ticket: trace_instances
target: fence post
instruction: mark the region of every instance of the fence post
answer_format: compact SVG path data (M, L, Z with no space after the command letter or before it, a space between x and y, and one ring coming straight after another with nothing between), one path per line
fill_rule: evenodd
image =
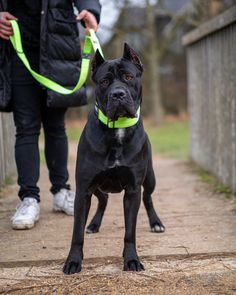
M14 124L13 121L12 114L2 113L0 113L0 185L2 185L3 184L6 177L14 174L16 170L15 165L14 152L15 130Z
M190 133L191 155L193 160L202 167L217 176L223 183L227 185L234 191L236 191L236 5L220 15L194 30L183 37L183 44L187 47L188 99L190 119Z

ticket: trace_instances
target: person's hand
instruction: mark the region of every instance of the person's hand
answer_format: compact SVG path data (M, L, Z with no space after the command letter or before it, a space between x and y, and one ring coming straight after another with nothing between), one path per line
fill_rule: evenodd
M16 20L18 19L9 13L7 12L0 12L0 37L5 40L9 40L9 38L13 33L13 31L9 20Z
M90 12L86 10L82 10L79 15L78 15L76 19L79 21L83 20L85 24L86 28L86 32L87 31L90 29L94 29L95 32L97 29L97 25L98 27L97 21L94 15Z

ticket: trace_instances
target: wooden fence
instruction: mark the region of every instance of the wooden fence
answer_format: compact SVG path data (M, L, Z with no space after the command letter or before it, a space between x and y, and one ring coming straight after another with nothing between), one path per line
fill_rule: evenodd
M223 183L227 185L234 191L236 191L236 5L234 7L206 23L183 37L183 44L186 45L187 51L188 85L188 98L190 118L191 148L191 156L194 161L206 170L211 172L217 176Z
M15 166L14 151L15 131L14 122L13 124L12 114L10 114L0 113L0 185L2 185L7 176L14 174L16 170Z

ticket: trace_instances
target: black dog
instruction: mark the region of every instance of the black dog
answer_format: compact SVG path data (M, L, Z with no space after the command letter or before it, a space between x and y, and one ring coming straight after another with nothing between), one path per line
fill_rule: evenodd
M89 227L92 232L98 231L106 205L109 192L114 193L125 191L124 198L125 230L123 258L124 256L124 270L139 271L144 269L138 257L135 244L136 221L141 199L141 186L143 186L143 200L149 219L151 231L164 232L164 227L154 209L151 196L155 187L155 177L152 165L151 148L148 138L144 130L141 118L139 118L139 110L142 100L141 76L143 69L142 63L135 51L125 44L123 57L121 59L105 61L97 50L92 64L93 80L96 85L96 109L90 113L87 123L81 137L78 149L76 173L76 192L73 237L69 254L63 269L64 273L69 274L80 272L83 256L84 232L91 201L92 194L96 195L99 201L98 210Z

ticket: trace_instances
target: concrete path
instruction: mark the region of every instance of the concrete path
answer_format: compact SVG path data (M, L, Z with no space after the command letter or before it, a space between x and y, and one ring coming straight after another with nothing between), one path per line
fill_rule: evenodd
M146 213L142 204L139 213L137 231L137 242L138 252L147 271L134 274L122 272L122 253L124 229L122 199L122 195L111 195L100 232L96 234L86 235L85 242L83 269L81 273L71 276L64 276L61 272L62 265L68 253L71 238L73 218L59 213L52 213L52 197L48 191L50 186L46 167L42 167L40 184L41 190L41 218L37 225L34 229L26 231L12 231L9 219L18 203L16 185L4 190L0 194L0 294L131 294L135 293L140 294L236 294L236 206L235 201L226 199L221 196L212 194L198 179L189 166L182 162L174 160L159 158L155 158L154 163L157 180L157 188L153 197L155 206L166 228L166 232L162 234L150 233ZM70 145L70 170L72 187L74 188L74 178L76 143ZM96 198L92 203L89 220L96 210Z

